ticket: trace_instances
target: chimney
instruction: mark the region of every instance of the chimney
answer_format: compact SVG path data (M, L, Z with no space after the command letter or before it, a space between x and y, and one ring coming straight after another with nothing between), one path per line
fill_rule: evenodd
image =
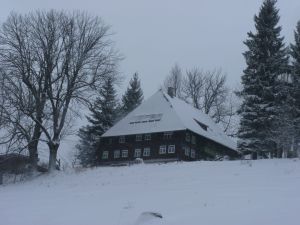
M168 92L167 92L170 97L173 98L174 96L174 88L172 87L168 87Z

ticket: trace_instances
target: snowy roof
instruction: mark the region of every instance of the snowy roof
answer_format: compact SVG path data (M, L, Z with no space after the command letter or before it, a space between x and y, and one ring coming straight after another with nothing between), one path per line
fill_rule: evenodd
M224 133L221 127L219 126L206 114L183 101L175 97L172 98L161 90L159 90L142 104L117 123L101 136L104 137L130 135L145 133L151 133L184 130L188 129L200 135L232 149L236 149L236 143Z

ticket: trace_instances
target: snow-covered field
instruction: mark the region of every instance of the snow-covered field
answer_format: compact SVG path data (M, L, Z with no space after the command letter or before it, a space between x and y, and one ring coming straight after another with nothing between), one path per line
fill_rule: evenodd
M61 172L51 175L42 176L34 180L0 187L0 224L7 225L133 225L141 224L202 225L258 225L262 224L275 225L295 225L300 224L300 160L260 160L249 163L238 161L214 162L200 162L141 165L136 165L128 167L100 168L77 172L73 171ZM163 218L152 217L149 212L160 213Z

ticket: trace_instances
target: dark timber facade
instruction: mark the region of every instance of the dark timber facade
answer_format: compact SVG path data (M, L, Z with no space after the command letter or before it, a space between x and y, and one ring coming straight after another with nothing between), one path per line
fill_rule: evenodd
M142 158L145 162L172 161L185 160L183 161L206 160L217 160L222 158L225 156L231 159L238 157L238 153L235 151L222 145L201 136L188 130L181 130L179 131L173 131L153 133L146 133L133 135L106 137L101 138L101 147L100 147L97 155L99 163L102 164L125 163L132 162L138 158Z

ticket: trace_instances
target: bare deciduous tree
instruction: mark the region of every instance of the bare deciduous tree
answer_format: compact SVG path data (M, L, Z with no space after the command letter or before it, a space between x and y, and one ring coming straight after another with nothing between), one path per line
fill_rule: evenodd
M206 114L210 115L216 123L221 123L223 126L225 132L232 134L231 129L232 122L232 118L235 114L236 110L229 89L226 85L226 75L224 75L220 69L218 70L209 71L205 72L196 68L186 71L186 76L183 81L183 88L182 86L183 97L186 101L191 103L196 108L202 110Z
M49 170L53 170L56 166L57 153L62 136L65 132L65 126L70 123L72 107L78 104L90 104L93 95L102 84L104 78L108 76L116 76L117 63L120 58L118 53L113 49L113 45L109 38L109 28L99 17L92 17L84 13L77 12L71 13L52 10L48 12L39 11L25 15L12 14L4 24L1 31L0 40L0 59L6 74L7 79L12 81L6 87L9 96L14 96L13 92L18 93L11 102L18 112L34 126L30 130L30 138L27 146L33 145L37 153L37 145L42 136L49 148ZM20 83L20 87L13 86L15 82ZM21 98L17 100L19 96L26 96L25 100Z
M211 112L213 108L216 108L221 107L224 102L224 101L227 96L229 91L227 87L226 86L226 75L222 74L222 70L215 70L211 71L207 71L204 75L205 84L204 91L203 110L207 115ZM213 111L217 112L216 113L216 116L212 114L212 118L219 117L218 112L222 109L217 109Z
M169 87L172 87L174 91L174 96L181 97L182 79L182 71L178 64L175 64L171 69L168 76L166 78L164 82L164 86L165 90L168 90Z
M205 78L202 71L197 68L194 68L190 70L187 70L186 75L183 82L183 90L182 88L184 99L185 99L189 101L190 100L195 108L200 109L202 108L203 102L202 104L204 92Z

